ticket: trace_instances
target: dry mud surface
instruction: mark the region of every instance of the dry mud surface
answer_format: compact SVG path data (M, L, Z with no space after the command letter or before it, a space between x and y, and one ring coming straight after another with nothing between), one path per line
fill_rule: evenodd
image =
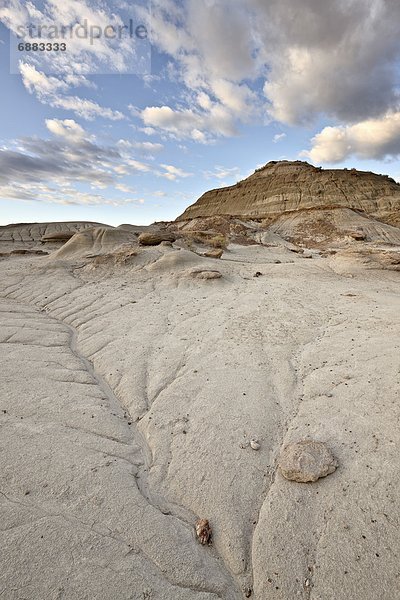
M177 248L161 247L132 254L125 263L57 260L40 256L5 256L0 259L0 351L1 355L0 458L1 551L0 598L6 600L198 600L254 598L258 600L394 600L400 597L399 496L400 272L352 267L351 257L340 267L329 259L306 260L286 249L231 246L219 262ZM311 485L285 480L276 465L284 446L305 439L325 442L340 464L335 472ZM209 519L213 545L200 545L195 534L196 519ZM222 278L206 280L189 275L201 269L221 272ZM250 439L259 441L259 451L251 448Z

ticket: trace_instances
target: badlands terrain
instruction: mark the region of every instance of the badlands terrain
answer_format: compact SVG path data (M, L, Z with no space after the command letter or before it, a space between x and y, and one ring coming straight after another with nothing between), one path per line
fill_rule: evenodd
M327 600L395 600L400 598L400 432L400 186L388 178L358 171L323 171L301 162L270 163L236 186L208 192L174 222L142 227L123 225L115 228L95 223L18 224L0 227L0 339L1 367L0 424L0 600ZM308 461L294 461L291 443L323 450L321 472L311 481L302 479Z

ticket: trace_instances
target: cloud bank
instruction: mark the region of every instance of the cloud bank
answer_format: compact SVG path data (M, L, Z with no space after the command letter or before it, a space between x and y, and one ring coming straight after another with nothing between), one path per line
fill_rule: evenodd
M160 134L175 139L185 138L202 144L213 143L217 137L238 136L244 125L268 123L273 120L289 126L309 126L321 119L331 124L314 137L309 155L315 161L339 161L350 155L377 158L397 156L396 135L396 116L400 111L398 79L400 51L400 3L395 0L257 0L152 0L151 19L143 6L140 17L151 31L152 43L168 60L164 75L179 85L179 99L150 102L140 108L131 107L132 116L141 120L141 130L148 135ZM22 61L20 68L25 88L43 103L85 119L106 118L116 122L126 116L121 112L70 92L74 88L93 85L87 76L96 61L112 63L120 73L130 55L123 43L109 46L103 39L92 53L75 38L68 61L60 54L53 58L54 75L46 75L34 61ZM103 3L92 0L43 0L41 14L45 22L71 23L79 17L103 27L109 22L122 22L117 3L112 11ZM11 30L30 21L40 9L33 3L20 0L4 0L0 9L0 18ZM386 130L384 136L375 122Z
M399 104L397 63L400 55L400 4L395 0L303 0L210 0L203 2L188 0L183 4L169 0L154 0L152 20L153 38L158 48L173 60L171 68L175 77L187 88L190 99L188 107L150 106L139 114L150 134L160 130L177 137L187 137L205 143L212 137L237 135L238 125L267 118L289 125L309 125L322 115L346 126L372 119L378 119L398 110ZM382 144L377 140L376 153L370 148L370 155L378 155Z
M123 205L127 203L142 203L143 199L135 197L131 186L122 180L126 176L151 174L174 181L190 175L176 166L162 164L158 166L149 161L144 162L135 158L135 152L145 153L150 160L154 152L162 149L161 145L124 140L120 140L115 144L105 146L98 143L94 135L90 135L82 126L72 119L46 119L46 126L53 137L49 139L34 137L26 137L0 148L0 197L7 199L32 200L62 204L102 204ZM101 190L112 187L112 191L105 196L99 193L83 192L79 189L79 185L89 185L92 190ZM121 198L115 191L132 194L128 197Z
M353 155L360 159L380 159L386 157L400 157L400 112L390 113L379 119L369 119L353 125L346 126L326 127L312 139L312 149L308 152L302 153L314 162L331 163L339 163Z

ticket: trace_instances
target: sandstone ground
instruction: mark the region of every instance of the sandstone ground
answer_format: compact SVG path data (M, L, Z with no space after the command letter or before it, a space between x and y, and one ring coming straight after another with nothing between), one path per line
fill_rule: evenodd
M1 542L0 597L9 600L210 599L333 600L393 600L400 596L399 494L400 272L368 267L353 256L307 259L283 246L267 247L230 245L220 261L171 246L143 249L112 261L106 252L102 257L6 255L0 258L1 410L0 466ZM305 438L326 443L338 461L337 471L311 485L285 480L276 465L283 446ZM200 545L195 534L196 519L209 519L213 545ZM192 273L220 271L219 279L201 279ZM258 440L261 449L253 450L249 440Z

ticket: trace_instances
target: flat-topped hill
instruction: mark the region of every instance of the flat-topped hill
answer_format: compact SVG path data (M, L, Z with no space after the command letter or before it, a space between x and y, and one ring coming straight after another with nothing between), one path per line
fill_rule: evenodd
M387 176L350 169L322 169L301 161L272 161L244 180L232 186L208 191L194 204L187 209L177 220L182 221L198 218L223 215L251 219L275 219L288 212L318 209L348 208L359 211L374 218L397 225L400 208L400 185Z

